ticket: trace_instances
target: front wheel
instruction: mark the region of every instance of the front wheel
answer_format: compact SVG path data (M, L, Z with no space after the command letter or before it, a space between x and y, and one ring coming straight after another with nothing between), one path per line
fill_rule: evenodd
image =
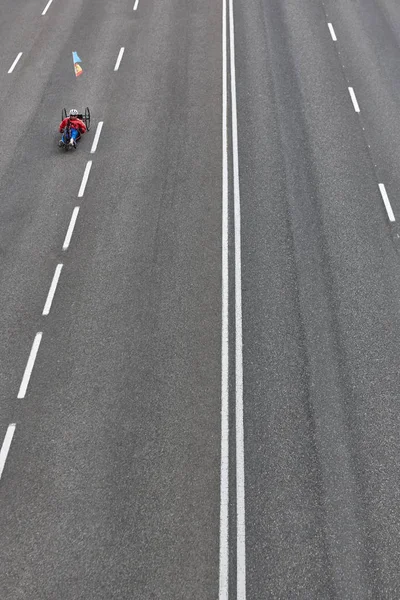
M62 137L65 149L65 151L68 151L69 149L70 144L69 143L71 138L71 134L68 126L64 129L63 133L63 137Z

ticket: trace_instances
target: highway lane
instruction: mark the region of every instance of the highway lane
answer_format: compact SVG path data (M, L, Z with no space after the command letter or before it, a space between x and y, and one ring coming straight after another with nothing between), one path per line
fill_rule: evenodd
M238 96L239 150L242 214L246 528L247 598L366 598L397 597L400 584L397 566L400 516L398 507L399 415L398 404L399 324L399 261L372 162L320 4L270 1L235 3Z
M0 391L3 400L2 417L5 427L15 404L15 400L34 335L42 326L40 317L59 251L65 235L85 164L82 154L68 155L69 167L65 168L65 156L61 155L56 145L58 137L57 129L63 104L83 106L88 103L96 113L112 84L111 76L117 50L112 46L108 52L98 52L98 32L102 34L103 43L117 36L124 19L123 15L111 17L107 14L107 26L103 25L104 13L97 12L101 20L87 37L73 33L80 15L81 3L76 2L67 9L65 3L53 3L49 28L43 28L43 21L39 12L36 21L38 36L31 53L24 57L24 63L11 74L1 74L0 135L5 151L0 153L0 194L2 199L0 211L1 268L0 273L0 303L1 307L0 350L1 373ZM78 86L73 74L70 42L73 47L80 42L89 72L83 85ZM81 147L89 152L91 140L85 140ZM96 19L88 12L85 19L96 24ZM16 37L14 16L9 27ZM90 51L90 42L97 53L94 57ZM70 35L76 36L69 42Z
M8 70L18 52L22 50L28 52L32 47L35 37L40 31L42 26L45 26L45 22L40 23L40 15L43 8L43 4L42 0L35 0L27 3L22 0L16 0L15 2L9 1L3 1L0 5L0 38L2 41L0 45L0 55L1 75ZM4 93L4 85L6 81L5 79L0 92Z
M17 143L10 147L1 180L5 258L2 275L9 288L2 287L2 371L6 374L2 386L3 415L18 425L1 482L1 598L214 598L218 583L220 352L220 240L221 116L220 112L221 82L220 7L179 2L145 6L141 16L121 2L98 10L98 2L76 3L73 17L57 36L67 7L55 1L49 11L49 29L37 42L38 53L28 57L8 100L27 111ZM61 107L87 104L105 124L95 156L89 155L93 133L74 154L60 155L52 145ZM43 337L25 399L15 399L34 335L40 328ZM44 321L41 313L55 267L61 261L64 265L50 314ZM72 211L79 202L81 207L69 249L63 253L61 247ZM71 49L79 51L85 74L76 82L72 76ZM82 201L76 197L85 165L90 157L94 162ZM35 85L32 73L38 62L40 49L50 59ZM112 72L120 46L126 47L118 73ZM10 288L18 305L30 314L17 312Z
M117 46L114 42L107 52L101 52L101 43L107 43L116 37L124 20L124 13L113 17L107 14L107 22L103 24L105 14L97 12L100 21L86 38L80 30L76 32L72 40L67 41L76 27L79 16L89 21L90 13L80 16L78 3L66 10L65 3L53 3L50 27L39 34L35 52L27 57L26 69L2 76L2 81L12 81L1 107L1 137L7 152L1 153L1 211L2 271L1 301L3 326L2 331L2 376L11 379L2 390L2 397L13 397L35 330L30 330L25 326L32 323L32 317L39 318L55 266L54 261L63 241L86 162L93 135L80 145L84 153L68 156L68 168L56 145L58 137L57 126L61 117L61 108L64 104L83 107L87 102L97 116L113 87L112 74ZM78 87L73 74L70 49L70 45L81 49L88 73ZM21 342L19 355L14 353ZM37 24L44 22L38 17ZM131 27L135 33L135 22Z
M324 4L328 18L334 22L338 39L335 45L340 55L340 62L344 67L344 75L356 91L360 105L360 115L366 138L376 170L377 177L385 182L389 194L393 199L394 210L399 216L400 210L399 196L400 192L400 181L398 176L399 148L399 136L400 132L398 116L400 107L399 98L399 80L400 74L398 61L400 38L400 15L397 3L382 0L368 1L360 5L330 2L326 0Z

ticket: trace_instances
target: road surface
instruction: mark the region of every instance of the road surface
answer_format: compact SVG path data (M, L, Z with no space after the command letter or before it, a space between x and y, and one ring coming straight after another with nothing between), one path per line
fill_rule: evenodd
M396 0L228 0L214 1L152 0L1 0L0 9L0 594L1 600L256 600L395 599L400 597L400 376L400 173L400 10ZM91 107L91 128L73 153L56 147L62 107L82 109ZM82 75L76 79L71 58L75 50L81 59Z

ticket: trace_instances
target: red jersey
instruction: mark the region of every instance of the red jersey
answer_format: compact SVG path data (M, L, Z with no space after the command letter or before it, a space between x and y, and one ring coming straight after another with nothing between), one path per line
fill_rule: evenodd
M69 117L67 117L60 123L59 130L61 134L69 122L70 127L74 129L78 129L81 134L85 133L86 131L86 126L84 122L78 118L72 119Z

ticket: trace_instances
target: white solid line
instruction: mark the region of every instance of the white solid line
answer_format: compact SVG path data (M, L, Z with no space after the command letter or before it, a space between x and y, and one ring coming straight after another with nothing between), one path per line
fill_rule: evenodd
M236 425L236 500L237 518L236 522L237 534L237 593L236 600L246 600L246 557L245 534L245 508L244 451L243 395L243 353L242 330L242 288L241 265L241 220L238 145L235 58L234 22L233 5L233 0L229 0L230 67L231 87L232 135L233 175L234 209L235 272L235 363L236 397L235 405Z
M38 332L35 337L28 360L23 377L19 390L17 398L20 399L25 397L26 392L29 382L36 357L42 337L42 332Z
M95 153L95 151L96 151L99 139L102 129L103 125L103 121L99 121L96 132L94 140L92 145L91 152L91 153Z
M355 111L359 114L360 110L355 93L353 88L351 87L348 88L352 100Z
M222 267L221 352L221 428L220 505L220 536L219 559L219 600L228 600L229 548L229 397L228 393L229 361L229 323L228 314L229 300L228 291L229 287L228 254L228 162L227 141L228 137L227 130L227 69L226 0L223 0L222 5Z
M136 0L134 5L133 10L136 11L139 3L139 0Z
M21 57L23 53L24 52L19 52L17 56L11 66L9 70L8 69L8 74L12 73L16 65Z
M391 222L395 222L395 218L388 196L384 184L380 183L379 187L381 194L389 219Z
M333 41L337 41L337 39L334 28L333 27L332 23L328 23L328 25Z
M0 480L2 475L5 464L11 444L15 430L17 424L10 424L8 427L2 446L0 452Z
M72 214L70 222L64 242L62 250L66 250L69 246L70 242L74 228L75 224L79 211L79 207L75 207Z
M92 165L92 161L88 161L86 166L81 184L78 195L78 197L83 197L90 172Z
M49 314L54 296L58 282L61 272L63 266L62 264L58 264L55 271L52 282L50 287L45 305L43 311L42 316L43 314L45 316Z
M114 71L117 71L119 68L125 48L123 47L121 47L114 69Z
M49 0L49 1L46 6L42 13L41 13L43 17L45 15L47 11L51 4L52 4L53 0Z

